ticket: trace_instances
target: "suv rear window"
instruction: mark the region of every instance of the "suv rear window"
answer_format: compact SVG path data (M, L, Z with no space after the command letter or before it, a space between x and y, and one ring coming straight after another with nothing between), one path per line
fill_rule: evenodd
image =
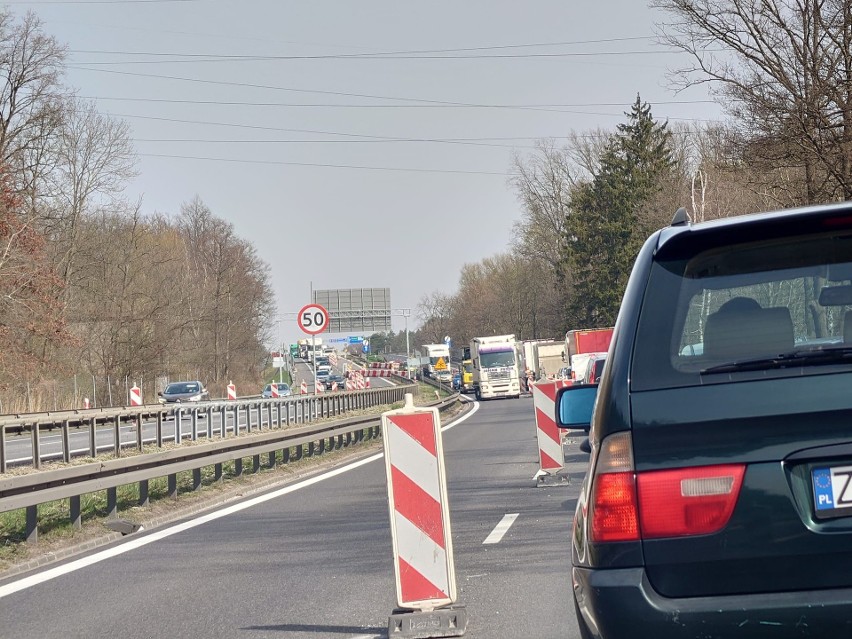
M826 373L851 364L852 359L841 357L843 347L852 347L852 234L847 230L714 246L702 234L673 238L674 247L665 247L652 266L639 321L631 377L633 390L647 390L730 381L732 375L767 377Z

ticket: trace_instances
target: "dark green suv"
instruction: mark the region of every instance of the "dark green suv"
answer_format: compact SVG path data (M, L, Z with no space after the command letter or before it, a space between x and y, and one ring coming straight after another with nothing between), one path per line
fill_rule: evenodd
M852 205L842 204L689 224L681 213L673 224L650 237L637 257L622 303L600 384L564 388L556 400L559 426L590 429L591 456L574 517L572 582L581 636L607 638L852 637Z

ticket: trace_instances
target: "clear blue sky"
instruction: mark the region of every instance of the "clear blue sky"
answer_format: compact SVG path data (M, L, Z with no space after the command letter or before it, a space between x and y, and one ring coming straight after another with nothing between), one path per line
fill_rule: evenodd
M13 12L36 11L48 31L69 47L67 81L106 112L129 122L140 158L140 174L126 193L131 201L141 196L144 210L174 213L197 193L217 216L229 219L271 267L279 311L294 312L309 300L310 289L390 287L393 308L414 308L430 291L455 292L461 266L506 250L520 209L509 182L513 155L528 153L536 138L558 138L570 132L615 126L638 93L654 106L654 115L674 120L718 118L720 109L699 89L676 95L667 88L666 70L684 59L653 42L654 23L662 17L636 0L603 0L599 2L476 0L413 3L385 0L334 1L220 0L53 1L8 3ZM285 342L303 336L290 320L280 329Z

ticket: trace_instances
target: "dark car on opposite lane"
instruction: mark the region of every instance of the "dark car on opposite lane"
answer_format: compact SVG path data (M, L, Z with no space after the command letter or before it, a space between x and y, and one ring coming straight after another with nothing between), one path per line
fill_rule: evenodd
M200 381L196 380L192 381L182 381L169 383L164 390L158 393L158 403L196 402L209 399L209 393Z
M290 386L286 383L275 383L274 385L277 389L278 393L278 397L284 397L291 396L292 392ZM267 384L264 388L261 395L264 398L273 398L273 384Z

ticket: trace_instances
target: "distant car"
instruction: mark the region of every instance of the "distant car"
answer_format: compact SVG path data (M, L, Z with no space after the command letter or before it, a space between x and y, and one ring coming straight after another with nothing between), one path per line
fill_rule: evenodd
M209 392L199 380L189 381L173 382L167 385L165 389L157 394L159 403L196 402L209 399Z
M325 385L327 390L331 390L334 383L338 384L337 385L336 391L341 391L345 390L345 386L346 380L343 375L337 374L332 374L328 376Z
M461 386L461 375L458 371L453 375L452 380L452 388L455 390L460 390Z
M278 396L281 397L291 396L292 392L290 386L285 383L276 383L275 386L277 386L278 392ZM264 389L262 393L262 398L269 398L273 397L272 390L273 384L267 384Z
M325 386L331 374L331 370L329 369L318 368L316 373L316 377L317 383L321 383Z
M586 384L597 383L600 381L601 376L606 359L606 354L594 354L590 357L582 383Z

